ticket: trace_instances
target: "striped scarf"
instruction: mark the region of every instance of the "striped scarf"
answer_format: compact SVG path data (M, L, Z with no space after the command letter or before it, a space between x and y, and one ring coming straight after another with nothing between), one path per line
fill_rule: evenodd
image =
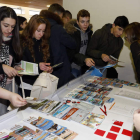
M0 63L2 63L8 65L9 65L9 45L8 44L10 43L12 36L12 34L11 34L7 37L3 36L2 35L3 39L0 49ZM7 76L6 74L0 74L0 87L4 88L6 86Z

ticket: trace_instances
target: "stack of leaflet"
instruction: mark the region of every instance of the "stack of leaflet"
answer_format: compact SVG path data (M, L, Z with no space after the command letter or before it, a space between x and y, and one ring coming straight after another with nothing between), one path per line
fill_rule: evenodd
M98 77L94 77L87 80L90 81L92 83L99 83L100 85L107 86L112 86L120 88L124 87L122 86L124 85L132 87L137 87L140 85L136 83L130 83L132 82L117 79L110 79L112 78L108 79L110 78Z
M102 106L105 102L112 103L114 100L114 98L107 97L107 96L112 90L113 89L99 84L98 82L94 82L90 80L91 81L87 81L87 83L79 86L78 87L74 89L65 96L64 99L75 99L79 100L83 102L89 103L93 105Z
M70 121L74 121L80 123L89 127L95 129L100 125L103 120L105 116L103 115L91 113L92 110L94 106L89 104L89 105L85 103L81 102L77 102L75 101L70 103L64 102L66 103L62 103L57 101L48 100L46 100L42 102L37 104L38 103L33 104L31 107L32 109L36 109L37 110L48 114L53 116L54 117L64 120Z
M70 130L65 127L55 123L51 120L46 119L41 117L31 117L27 119L21 122L20 122L8 130L4 130L0 132L0 139L3 140L32 140L30 139L37 140L59 140L68 139L73 140L78 134L75 132Z

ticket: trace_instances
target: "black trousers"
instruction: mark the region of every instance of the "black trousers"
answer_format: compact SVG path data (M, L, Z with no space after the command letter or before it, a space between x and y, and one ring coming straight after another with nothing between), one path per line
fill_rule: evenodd
M109 68L107 68L107 73L106 78L118 78L118 74L115 68L113 67Z

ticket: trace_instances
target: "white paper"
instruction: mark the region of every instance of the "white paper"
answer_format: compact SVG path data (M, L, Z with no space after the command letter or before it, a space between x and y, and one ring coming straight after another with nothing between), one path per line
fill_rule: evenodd
M134 90L125 89L121 89L120 91L115 94L116 95L129 98L140 100L140 92L132 91Z
M116 102L118 103L113 104L115 105L108 111L116 114L125 115L123 116L133 117L134 111L138 109L138 107L132 106L126 104L120 103Z

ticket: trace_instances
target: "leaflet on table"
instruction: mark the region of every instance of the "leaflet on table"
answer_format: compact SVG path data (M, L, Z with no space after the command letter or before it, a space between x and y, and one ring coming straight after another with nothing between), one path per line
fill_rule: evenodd
M31 107L33 109L35 109L42 112L49 114L53 111L60 106L61 106L62 103L58 101L56 101L45 99L47 100L42 101L44 102L32 104Z
M138 107L127 105L122 103L116 102L111 108L111 109L107 111L117 114L120 114L126 116L133 117L134 111L138 109Z
M7 138L9 135L10 131L9 131L5 129L4 129L0 131L0 138L1 140Z
M92 113L90 114L88 114L82 122L81 120L81 124L82 124L91 128L96 129L97 129L100 124L101 124L105 117L106 116L98 114Z
M94 76L94 78L92 77L86 81L93 83L98 83L104 86L106 86L110 85L115 87L119 87L120 88L124 85L132 87L137 87L140 85L136 83L131 83L131 82L118 79L113 79L109 78L99 77L95 76L97 77Z
M29 123L35 126L44 131L44 130L49 133L51 134L47 137L47 140L48 140L49 137L50 139L51 140L55 135L55 137L58 136L60 136L56 138L64 139L68 138L72 140L78 135L77 133L73 131L68 129L65 127L55 123L51 120L40 117L39 117L35 119L35 118L36 117L30 116L30 118L28 118L25 120L24 121ZM34 118L34 120L30 121L32 117L33 118Z
M69 93L63 98L68 99L73 99L71 98L75 99L88 103L90 103L94 105L102 106L104 103L105 102L109 102L109 103L113 101L115 99L108 97L106 97L110 92L112 89L112 88L105 87L97 84L91 83L87 83L87 85L81 84L83 85L80 85Z
M133 90L134 91L127 89L122 89L118 91L115 95L129 98L133 99L140 100L140 92L135 91Z
M21 62L21 66L20 64L21 68L25 69L20 71L17 73L24 75L38 75L39 74L38 71L38 64L25 61L22 60Z

